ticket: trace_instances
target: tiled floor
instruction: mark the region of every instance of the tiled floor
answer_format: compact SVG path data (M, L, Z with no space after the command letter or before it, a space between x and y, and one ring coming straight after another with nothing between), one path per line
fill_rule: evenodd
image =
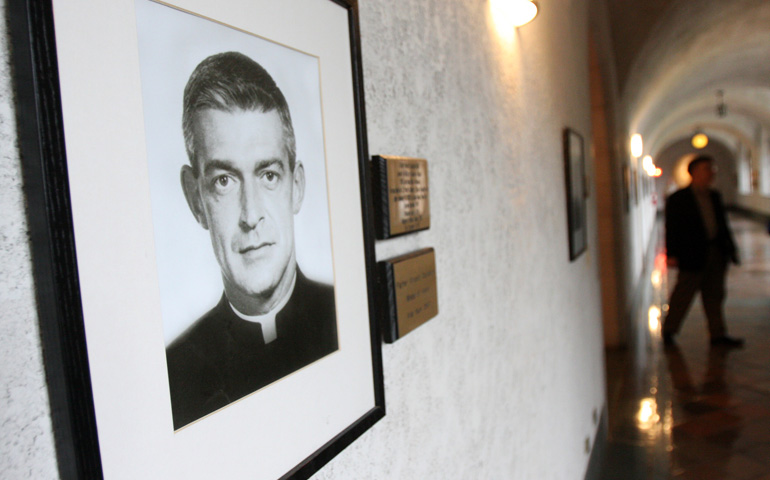
M742 266L731 268L728 279L728 299L725 306L729 334L747 339L744 349L710 348L705 317L698 298L690 311L674 348L664 349L660 338L659 313L667 308L667 292L675 280L675 274L665 272L665 257L657 256L650 277L649 291L644 294L645 305L631 332L631 346L626 352L607 352L609 432L603 475L604 480L666 479L729 480L770 480L770 236L760 223L740 217L732 217L731 222L742 257Z

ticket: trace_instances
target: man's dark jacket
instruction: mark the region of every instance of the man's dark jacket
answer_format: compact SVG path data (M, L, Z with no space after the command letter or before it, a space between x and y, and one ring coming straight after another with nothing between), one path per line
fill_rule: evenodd
M269 384L337 350L338 346L334 296L332 287L311 281L298 272L295 287L287 304L276 316L277 339L267 344L263 340L261 325L241 319L233 311L227 298L223 295L219 303L166 349L174 428L175 430Z
M736 248L728 225L724 208L720 194L714 190L708 190L713 207L717 226L717 236L710 243L705 223L692 187L688 187L671 194L666 203L665 220L667 256L678 259L679 270L690 271L696 271L705 268L708 257L709 248L712 244L718 247L727 259L737 261Z

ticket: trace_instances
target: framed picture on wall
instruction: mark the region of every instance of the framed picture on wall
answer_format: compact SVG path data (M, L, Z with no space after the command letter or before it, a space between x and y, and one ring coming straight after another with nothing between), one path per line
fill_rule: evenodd
M638 173L637 165L635 164L632 168L632 187L633 191L634 205L638 205L639 201L640 193L639 191L641 187L640 188Z
M374 311L374 254L356 3L334 0L224 0L217 2L132 0L67 2L27 1L9 6L15 54L24 168L28 190L38 303L61 474L67 478L308 478L385 414L379 332Z
M569 249L570 261L575 260L587 247L587 213L585 189L586 183L584 144L583 137L572 129L566 128L563 133L564 156L568 223Z
M623 204L624 210L627 214L630 210L630 186L631 182L630 177L630 170L627 163L623 162L621 169L621 175L623 199Z

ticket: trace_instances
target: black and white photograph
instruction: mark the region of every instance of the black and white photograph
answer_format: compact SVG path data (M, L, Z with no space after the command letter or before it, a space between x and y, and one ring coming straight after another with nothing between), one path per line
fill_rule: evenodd
M137 2L138 37L154 231L172 405L175 429L182 427L338 350L318 64L318 58L170 7L145 0Z
M356 3L334 0L222 0L217 2L129 0L53 0L52 6L30 0L25 6L36 9L36 22L22 24L35 32L19 32L19 45L30 52L29 62L18 65L30 82L29 127L44 139L46 165L30 177L35 191L54 195L33 201L34 212L57 234L39 239L36 250L55 254L44 277L55 293L46 297L52 313L44 315L51 351L60 351L67 361L46 358L46 364L64 371L53 379L53 420L62 435L62 445L78 456L72 478L308 478L385 415L380 336L374 309L374 233L370 219L366 137ZM23 147L32 151L40 146L29 135Z
M587 223L585 163L583 139L581 135L570 129L564 129L564 138L565 173L567 189L568 229L570 253L570 261L576 259L587 247Z

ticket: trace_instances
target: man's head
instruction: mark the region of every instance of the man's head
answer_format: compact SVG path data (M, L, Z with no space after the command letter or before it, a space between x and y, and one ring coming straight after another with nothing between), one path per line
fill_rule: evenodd
M287 104L284 97L269 74L258 64L242 54L229 52L211 56L200 63L190 77L184 93L183 130L190 163L182 168L181 176L182 186L190 209L201 226L209 231L215 255L220 265L227 297L241 312L252 315L265 313L274 307L289 290L296 268L294 247L293 216L301 207L305 184L303 164L296 162L294 134Z
M687 169L692 179L691 186L698 188L706 188L710 186L714 179L715 175L714 162L712 157L705 155L700 155L693 159L688 165Z
M195 69L188 80L183 96L183 130L186 150L195 174L199 174L194 143L193 120L195 113L205 109L211 109L231 112L238 109L246 111L251 110L263 112L277 111L281 120L284 146L292 171L296 161L296 147L295 136L287 102L281 91L267 71L260 65L245 55L237 52L227 52L213 55L203 60Z

